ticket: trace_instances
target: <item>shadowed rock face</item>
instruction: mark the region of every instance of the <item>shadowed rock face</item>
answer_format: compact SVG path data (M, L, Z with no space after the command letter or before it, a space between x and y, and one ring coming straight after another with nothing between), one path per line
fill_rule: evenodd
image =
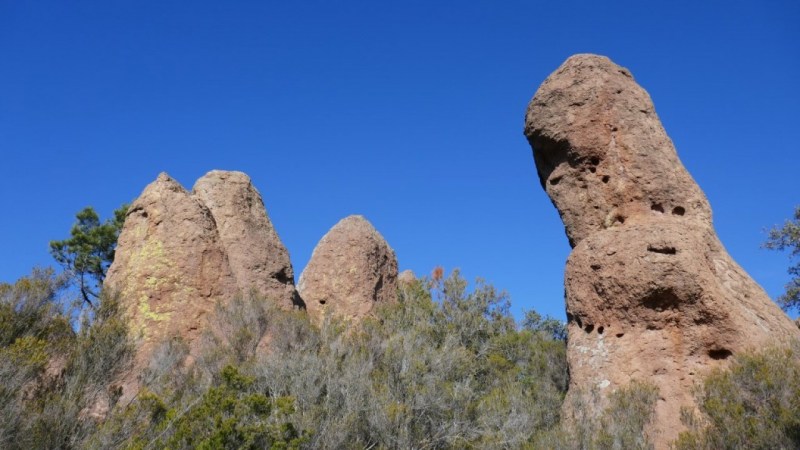
M311 319L319 323L327 313L349 320L359 320L368 314L377 303L396 301L398 266L395 253L384 239L364 217L355 215L341 220L323 237L315 248L308 264L301 275L298 285L298 290L305 303Z
M267 216L261 197L245 174L238 172L212 171L197 181L192 194L163 172L131 205L119 238L114 262L109 270L105 285L118 291L129 318L132 333L138 341L133 374L144 368L158 342L179 336L189 344L192 354L196 354L202 332L208 329L208 317L217 302L226 302L239 293L246 294L254 290L284 308L289 308L298 301L293 282L293 273L288 254ZM125 381L127 395L136 389L134 380Z
M570 58L543 82L528 106L524 131L531 145L541 184L561 215L572 250L566 266L565 281L569 339L568 356L571 377L570 396L595 389L601 393L589 414L600 411L609 393L635 379L653 382L661 389L654 422L649 432L658 448L664 448L681 430L680 407L694 405L691 387L711 368L723 365L735 353L768 345L786 344L800 335L792 322L730 257L715 234L709 202L681 163L656 114L650 97L634 80L629 71L598 55L577 55ZM566 411L569 415L587 412Z

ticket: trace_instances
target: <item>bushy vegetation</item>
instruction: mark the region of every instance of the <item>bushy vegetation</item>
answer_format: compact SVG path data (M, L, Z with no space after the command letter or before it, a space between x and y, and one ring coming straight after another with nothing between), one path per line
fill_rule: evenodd
M13 284L0 284L0 416L0 448L77 448L93 432L95 425L93 416L114 406L115 396L109 389L113 381L125 368L131 354L126 325L120 316L116 298L102 296L100 305L91 318L84 316L81 327L76 331L71 324L69 311L62 308L58 296L66 286L66 280L49 270L35 270L30 276L24 277Z
M604 412L585 406L597 392L573 393L571 405L563 405L568 382L565 325L530 310L518 325L510 314L508 296L479 280L471 290L457 271L445 278L438 268L433 277L401 286L396 304L384 305L357 326L328 317L321 326L312 325L304 312L277 310L270 301L251 294L219 306L196 352L178 338L161 344L138 379L142 387L132 401L118 405L122 375L129 372L134 347L118 299L100 288L113 251L106 238L119 232L119 222L102 223L87 212L83 229L76 224L71 239L53 244L66 273L38 269L12 284L0 283L0 448L205 449L229 448L322 449L357 448L455 448L652 449L644 430L653 417L657 388L639 381L610 395ZM794 347L738 356L729 370L713 372L697 390L699 410L683 412L687 430L674 445L679 449L800 449L800 349Z
M176 339L160 345L140 378L143 388L132 402L118 405L116 383L128 367L132 351L124 319L114 296L102 295L97 309L74 326L59 297L68 281L48 270L37 270L13 284L0 284L0 447L5 448L484 448L639 449L653 448L642 431L651 419L657 392L653 386L638 382L611 395L604 413L585 414L584 396L573 395L573 421L561 418L568 379L563 325L530 311L519 326L508 312L508 298L481 281L471 291L457 272L445 278L421 280L400 289L398 303L384 306L357 327L329 318L319 328L310 323L303 311L281 311L257 296L242 297L217 308L213 329L205 335L201 353L190 357L187 344ZM796 348L739 356L729 371L714 372L698 392L700 411L685 414L689 429L676 444L678 449L755 448L797 448L800 443L800 367Z
M684 420L691 430L682 434L677 443L677 449L795 449L800 448L800 354L797 346L789 349L770 349L751 355L739 355L728 370L719 370L708 376L696 394L702 415L689 411L684 412Z
M553 338L553 321L539 320L519 329L508 311L507 296L480 282L472 292L457 272L445 279L418 282L400 289L400 302L382 307L375 316L355 328L330 318L319 328L312 325L302 312L288 312L270 308L270 303L254 297L239 299L217 310L216 330L206 336L205 351L191 368L181 366L187 348L179 342L168 342L158 351L147 374L147 394L111 420L100 431L98 444L128 443L134 446L190 448L221 433L237 435L233 448L268 445L289 448L519 448L530 442L535 434L558 425L567 379L564 341ZM231 374L244 381L233 391L229 381ZM262 417L252 412L253 400L260 404ZM257 423L259 439L241 437L254 431ZM214 415L196 414L200 410L218 412ZM229 427L234 422L244 430L238 432Z
M795 208L794 216L791 220L787 220L782 227L775 227L769 231L768 239L764 245L767 248L775 250L790 250L790 257L796 260L796 264L789 267L788 272L792 278L786 286L786 292L777 299L778 303L782 305L785 309L800 309L800 261L797 261L800 256L800 206Z

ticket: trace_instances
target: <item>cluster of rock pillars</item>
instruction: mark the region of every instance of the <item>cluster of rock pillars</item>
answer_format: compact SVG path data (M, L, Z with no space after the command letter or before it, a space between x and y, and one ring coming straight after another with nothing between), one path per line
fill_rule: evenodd
M714 233L711 209L705 195L685 169L658 118L648 93L635 82L630 72L604 57L589 54L572 56L543 82L528 106L524 131L532 148L540 182L562 218L572 250L566 265L565 281L570 385L564 413L574 420L602 410L608 394L636 379L652 382L660 389L655 418L646 433L662 449L681 431L680 408L695 408L691 387L712 368L723 366L737 353L766 346L785 345L800 337L800 330L729 255ZM198 180L190 192L163 172L130 207L105 284L118 291L138 342L133 374L142 368L159 342L180 336L194 352L216 305L252 292L284 309L303 309L316 324L329 314L354 322L368 315L378 303L397 301L398 266L394 250L363 216L350 216L340 221L320 241L296 286L289 255L269 219L262 198L245 173L213 170ZM574 411L569 397L581 395L590 400L583 411ZM134 394L136 382L125 383L126 397Z

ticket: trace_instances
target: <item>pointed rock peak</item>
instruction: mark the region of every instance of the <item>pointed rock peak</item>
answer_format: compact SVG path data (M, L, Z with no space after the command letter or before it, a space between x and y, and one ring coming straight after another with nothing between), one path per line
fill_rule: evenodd
M312 319L319 322L328 314L350 320L359 320L369 314L377 303L396 301L398 267L394 251L380 234L363 216L353 215L339 221L318 243L307 266L301 275L298 290Z
M180 192L188 194L188 191L177 181L165 172L161 172L154 181L147 185L142 195L150 191L164 191L166 190L174 192Z
M294 274L288 252L281 241L270 220L260 194L252 184L249 176L241 172L215 170L206 174L195 183L192 194L208 208L215 220L222 243L229 258L230 264L240 290L245 294L253 289L285 308L299 306L294 286Z

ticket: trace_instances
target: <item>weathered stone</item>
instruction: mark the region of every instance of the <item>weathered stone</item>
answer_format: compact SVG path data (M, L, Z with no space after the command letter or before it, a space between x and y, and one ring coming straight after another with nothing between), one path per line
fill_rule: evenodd
M570 58L541 85L527 109L525 133L531 143L540 181L562 217L572 249L566 268L565 281L569 340L570 396L596 389L600 394L591 406L595 414L603 408L607 394L635 379L652 382L660 388L654 422L648 431L658 448L666 448L682 429L680 407L693 407L692 386L712 368L726 364L730 357L740 352L789 342L800 337L798 329L764 292L729 256L713 230L710 207L703 193L681 163L656 114L649 95L637 85L629 71L598 55L577 55Z
M294 275L288 252L281 241L268 216L261 196L252 184L250 178L242 172L224 171L215 170L208 173L197 181L192 192L210 211L216 223L221 243L224 248L238 288L246 295L252 288L284 308L301 306L294 285Z
M130 207L118 243L114 262L108 272L106 285L118 290L128 315L133 333L142 340L139 349L139 359L146 357L154 344L166 338L180 336L192 343L202 330L206 315L214 308L214 302L236 291L236 285L212 215L206 206L163 172L155 182L151 183Z
M364 217L355 215L341 220L322 238L314 250L311 259L301 275L298 285L298 291L305 303L310 317L318 323L329 313L340 318L357 321L370 313L377 303L396 301L398 267L395 253L384 239Z
M252 290L285 308L290 308L297 297L293 284L293 273L288 254L271 224L260 196L246 175L238 172L212 171L198 181L192 194L163 172L131 205L118 241L114 263L109 269L105 284L118 292L137 345L133 369L120 383L124 389L123 398L129 398L138 388L136 377L147 364L157 345L164 341L178 337L188 344L192 356L199 354L202 341L199 337L210 328L209 317L218 303L228 302L237 294L249 295Z
M416 277L413 271L407 269L401 272L398 276L398 284L402 286L403 285L407 285L412 283L416 281Z

